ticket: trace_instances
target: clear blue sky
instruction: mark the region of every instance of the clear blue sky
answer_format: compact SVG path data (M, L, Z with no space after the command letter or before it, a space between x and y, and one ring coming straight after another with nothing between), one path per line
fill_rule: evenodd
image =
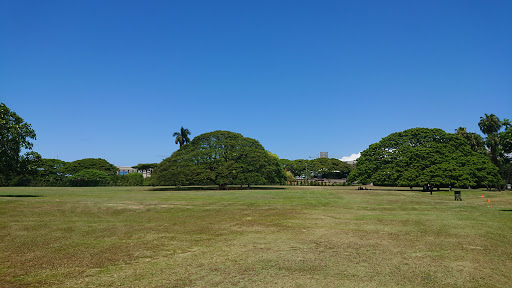
M261 1L107 1L34 1L0 0L0 100L31 124L37 133L34 149L45 157L72 161L84 158L103 158L116 165L159 162L177 149L171 134L183 126L192 132L192 136L216 130L229 130L259 140L265 148L282 158L293 159L313 157L326 150L332 158L360 152L390 133L416 127L441 128L450 133L460 126L477 133L479 117L492 112L502 119L512 117L512 1Z

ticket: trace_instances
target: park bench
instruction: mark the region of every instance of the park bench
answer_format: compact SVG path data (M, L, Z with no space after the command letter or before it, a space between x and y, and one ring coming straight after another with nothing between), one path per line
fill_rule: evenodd
M454 191L454 195L455 201L462 201L461 196L461 191Z

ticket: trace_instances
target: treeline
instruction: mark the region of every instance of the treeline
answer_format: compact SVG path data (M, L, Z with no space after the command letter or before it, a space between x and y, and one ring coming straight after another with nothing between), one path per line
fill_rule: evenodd
M313 178L332 179L346 179L353 169L353 165L348 164L335 158L318 158L310 160L300 159L296 160L280 159L279 161L283 168L296 179L309 179ZM288 176L287 180L290 181L290 177Z
M218 185L220 189L226 189L228 185L295 184L299 181L305 184L314 178L339 179L347 178L348 183L384 185L391 186L419 186L430 184L438 186L505 188L505 184L510 183L512 171L512 124L508 119L500 120L494 113L480 118L478 125L485 138L462 127L456 129L454 133L448 133L440 129L416 128L390 134L377 143L371 144L361 155L354 167L337 159L319 158L311 160L294 160L280 159L265 149L258 141L230 131L215 131L199 135L189 140L190 131L183 128L173 135L181 147L161 163L141 164L133 168L140 170L154 170L151 178L145 178L139 173L119 175L116 167L103 159L85 159L69 162L56 159L42 159L37 152L31 151L36 135L31 126L0 102L0 186L100 186L105 185L122 186L151 185Z
M96 158L88 158L71 162L67 162L57 159L39 159L34 161L33 165L37 169L32 169L23 174L14 177L9 183L4 183L10 186L38 186L43 187L47 186L51 187L55 186L74 187L107 186L134 186L149 185L148 181L139 173L131 173L124 175L117 175L119 169L104 159ZM147 164L139 164L138 166L143 165L147 170L152 168L156 165ZM140 168L136 166L135 169Z

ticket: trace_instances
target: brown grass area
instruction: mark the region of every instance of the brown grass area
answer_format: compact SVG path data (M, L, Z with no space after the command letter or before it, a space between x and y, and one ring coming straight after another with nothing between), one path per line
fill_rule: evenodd
M142 188L97 188L93 189L39 188L0 189L0 194L37 194L43 197L18 197L0 198L0 287L395 287L508 287L511 282L512 227L512 194L508 192L463 191L463 202L455 202L450 192L426 193L390 189L358 191L351 187L294 187L282 190L218 191L149 191ZM491 199L491 205L478 196L483 193Z

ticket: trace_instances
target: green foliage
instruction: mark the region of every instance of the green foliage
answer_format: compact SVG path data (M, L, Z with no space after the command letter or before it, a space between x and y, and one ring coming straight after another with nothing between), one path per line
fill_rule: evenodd
M42 159L37 162L37 172L32 178L30 183L26 183L26 185L35 186L66 186L66 178L64 168L69 163L58 159Z
M479 121L478 125L482 133L484 133L487 137L485 141L486 146L489 150L491 160L495 165L499 167L499 162L498 158L499 150L499 141L498 132L503 127L503 123L496 115L492 114L485 114L485 117L480 117L480 121Z
M159 163L147 163L143 164L139 164L135 166L131 167L133 168L141 171L146 170L153 169L157 167Z
M498 134L499 144L500 144L499 151L499 163L498 161L501 176L503 180L507 183L511 183L512 169L512 128L508 119L505 119L504 121L506 129Z
M30 182L24 185L39 186L124 186L138 186L143 185L144 181L142 174L138 173L132 173L125 175L112 175L112 167L105 163L106 161L102 159L84 159L69 163L56 159L43 159L39 162L38 173ZM100 169L92 169L86 168L77 172L72 171L72 168L77 170L86 167L96 167ZM139 164L142 165L151 165L149 164Z
M312 171L313 175L318 176L322 176L322 178L331 179L339 179L346 178L351 171L352 170L352 166L338 159L332 158L318 158L311 160L308 164L308 170Z
M109 176L104 172L99 170L93 169L85 169L76 173L72 176L70 176L68 181L70 182L71 186L78 186L82 187L89 186L94 186L107 185Z
M279 161L284 169L287 171L291 172L294 176L305 176L306 174L306 170L310 172L311 171L308 166L309 161L307 160L300 159L291 161L292 160L284 159L280 159Z
M144 183L144 178L142 174L138 173L128 173L130 174L122 175L114 175L109 177L110 179L110 185L113 186L142 186Z
M280 159L279 161L284 169L289 172L296 176L306 176L309 178L313 176L322 176L322 178L331 179L337 179L346 178L352 169L352 166L340 160L332 158L316 158L318 159L308 160L300 159L291 161L287 159Z
M66 174L74 175L78 173L83 170L90 169L101 171L108 175L115 175L119 169L107 161L103 159L99 158L87 158L85 159L77 160L70 163L63 169Z
M487 152L485 146L485 142L483 138L479 134L468 132L467 133L466 128L460 127L456 130L456 134L460 136L466 140L466 141L470 146L473 151L478 152L485 155Z
M84 169L86 170L82 170L69 178L73 179L77 179L79 178L83 180L105 180L109 177L108 176L105 172L99 170L93 169Z
M143 175L139 173L131 173L129 174L121 176L125 178L123 179L126 179L123 184L127 186L139 186L143 185L144 179Z
M56 159L42 159L38 168L39 172L39 177L46 180L62 179L64 176L64 169L69 163L62 160Z
M292 173L288 171L286 171L286 181L291 182L296 182L296 179Z
M485 114L485 117L480 117L480 121L479 121L478 125L481 131L486 135L488 135L496 133L500 130L503 124L498 117L494 114Z
M485 117L480 117L480 120L478 124L481 131L483 133L487 136L485 140L485 144L488 150L488 154L492 162L499 168L500 174L505 183L510 183L510 179L512 170L512 158L510 154L512 152L510 139L511 130L510 132L511 123L509 119L504 119L502 122L495 114L485 114ZM506 131L500 131L504 127Z
M502 144L503 153L508 154L512 153L512 127L510 126L506 128L505 131L500 132L499 135L501 146Z
M291 164L292 164L293 161L286 159L280 159L278 160L282 167L285 169Z
M216 131L196 136L188 145L184 145L170 157L164 160L154 171L152 175L153 181L156 185L190 185L213 184L217 185L221 188L225 188L231 184L245 185L262 184L278 184L284 182L286 176L277 158L269 154L257 140L245 137L240 134L227 131Z
M447 133L440 129L416 128L390 134L379 142L371 145L363 152L358 160L356 168L349 176L348 180L352 182L357 180L361 183L372 183L379 185L419 186L429 183L444 186L452 185L461 186L484 186L496 184L501 182L497 169L485 156L473 151L465 140L457 135Z
M40 155L35 152L28 151L22 155L23 150L32 150L33 144L30 139L36 140L36 134L32 127L13 111L10 110L4 103L0 103L0 187L11 184L18 185L21 179L28 179L33 177L37 163L40 159Z

